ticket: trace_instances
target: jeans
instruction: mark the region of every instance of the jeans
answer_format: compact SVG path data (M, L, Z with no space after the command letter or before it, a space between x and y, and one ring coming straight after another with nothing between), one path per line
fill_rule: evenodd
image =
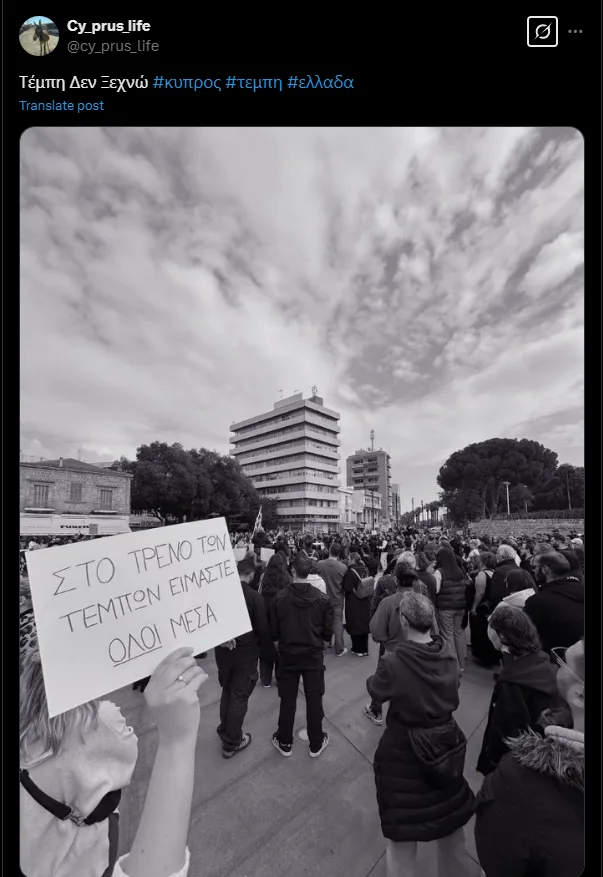
M258 658L257 654L250 650L234 648L232 651L218 646L215 650L215 655L218 672L218 681L222 688L222 695L220 703L220 723L218 733L226 750L234 749L243 741L242 726L247 711L249 698L253 691L258 679L258 672L257 668Z
M436 848L437 856L437 871L433 872L429 870L428 874L437 874L437 877L476 877L479 873L479 867L469 856L466 850L464 830L461 828L449 836L422 845ZM420 869L418 863L418 843L413 841L407 842L396 842L386 839L386 877L423 877L425 870L424 866Z
M278 683L279 694L281 699L277 734L280 742L285 745L293 743L293 733L300 679L302 678L306 703L306 717L308 737L311 750L317 751L321 748L323 740L322 720L324 716L322 701L325 690L325 677L321 654L317 660L304 663L294 656L280 655L280 661Z
M462 627L464 610L437 610L437 619L440 635L447 641L454 644L459 665L461 671L465 670L466 648L466 641L465 632Z
M344 648L343 614L344 602L343 604L343 599L337 602L331 601L334 611L334 632L335 648L336 652L341 652Z

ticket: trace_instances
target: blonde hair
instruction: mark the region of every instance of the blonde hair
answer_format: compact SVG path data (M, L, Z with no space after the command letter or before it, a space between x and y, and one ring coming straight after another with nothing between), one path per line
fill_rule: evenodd
M32 649L21 656L20 675L20 748L22 758L27 761L30 756L41 754L50 750L55 756L60 752L67 733L74 728L79 728L81 734L85 729L96 725L98 718L98 701L92 701L52 718L49 717L41 661L38 649Z

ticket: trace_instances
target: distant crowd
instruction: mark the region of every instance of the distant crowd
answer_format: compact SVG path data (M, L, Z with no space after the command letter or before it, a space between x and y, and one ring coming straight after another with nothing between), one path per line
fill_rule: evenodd
M475 842L485 877L564 877L582 872L584 865L584 534L551 532L529 537L496 539L408 528L378 533L309 534L281 531L266 532L260 527L251 534L231 534L252 631L214 648L221 692L219 735L223 759L232 759L253 743L244 726L248 703L258 683L268 690L276 682L280 703L272 745L285 759L295 754L294 726L300 682L305 699L308 756L318 759L331 742L324 726L323 698L328 680L325 657L368 659L370 639L379 644L378 664L366 677L365 719L384 729L374 757L376 796L386 848L386 877L418 877L418 844L434 845L439 877L461 877L475 873L465 846L465 826L475 814ZM114 704L94 702L55 719L48 720L26 573L21 576L22 620L29 613L33 633L21 642L22 680L21 731L22 803L22 866L29 877L55 874L99 877L103 874L185 877L190 857L186 846L199 715L198 688L207 677L197 662L207 656L174 653L148 678L137 683L159 728L159 745L139 828L129 855L119 860L111 836L112 796L128 783L136 760L133 736ZM493 691L476 769L485 779L476 797L464 776L467 740L455 720L468 654L477 665L491 670ZM57 815L35 806L37 781L46 792L51 788L84 819L94 815L94 833L73 822L59 830ZM47 856L38 866L35 853L43 839ZM97 753L103 752L102 780L99 784ZM88 728L84 747L75 731ZM106 726L113 728L109 750Z

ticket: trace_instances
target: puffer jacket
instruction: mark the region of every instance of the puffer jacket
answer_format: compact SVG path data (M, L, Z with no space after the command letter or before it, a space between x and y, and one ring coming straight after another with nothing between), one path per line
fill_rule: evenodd
M442 580L439 592L436 597L436 608L441 611L447 610L456 611L465 611L466 605L466 592L468 580L453 581L444 579Z
M394 652L387 652L367 684L369 695L382 703L390 701L386 728L374 757L374 766L377 797L383 836L396 842L415 841L426 842L448 836L467 823L473 814L474 796L463 776L466 741L452 716L459 703L459 670L456 655L440 635L435 635L430 642L423 644L407 641L399 643Z
M556 727L547 727L544 738L530 730L507 742L510 750L501 761L496 770L485 779L476 800L475 840L478 856L486 877L573 877L582 874L584 869L584 735Z

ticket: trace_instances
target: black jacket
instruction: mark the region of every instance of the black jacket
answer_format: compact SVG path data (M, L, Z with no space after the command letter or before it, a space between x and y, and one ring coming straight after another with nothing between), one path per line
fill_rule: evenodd
M576 576L566 575L566 576L541 585L535 595L526 601L524 610L532 619L538 631L543 649L548 652L556 646L568 647L579 641L584 634L584 587Z
M412 841L426 842L448 836L468 822L473 812L474 796L463 776L466 742L452 716L459 703L459 671L455 651L438 634L428 643L422 644L406 641L399 644L394 652L385 654L374 675L367 680L368 693L383 703L390 701L386 728L374 757L375 780L382 830L385 837L397 842ZM447 777L438 776L426 759L425 752L442 757L444 769L450 769ZM452 758L453 746L458 750Z
M269 619L272 639L278 642L279 654L295 656L322 656L325 642L329 642L333 636L333 627L334 611L329 599L308 582L293 582L278 593L269 608Z
M236 638L237 649L241 650L245 648L255 651L259 654L260 648L266 645L270 638L270 633L263 599L264 598L244 582L241 582L243 592L252 627L251 631Z
M491 698L487 724L477 765L477 770L484 775L491 773L508 751L504 738L513 737L535 726L543 711L556 705L558 698L556 679L556 669L545 652L540 651L517 658L503 652L503 664Z
M372 599L371 595L361 600L356 595L355 590L359 580L357 576L368 577L368 571L362 564L349 569L343 581L343 590L345 597L345 609L346 629L349 636L366 635L370 634L371 607Z
M503 561L497 565L492 576L489 587L489 607L491 612L500 603L502 599L508 595L531 587L535 589L536 586L533 578L530 573L520 567L512 559Z
M478 857L487 877L576 877L584 871L584 753L573 749L559 739L539 736L532 732L526 732L517 737L510 745L510 753L504 756L497 769L484 780L476 802L475 840Z

